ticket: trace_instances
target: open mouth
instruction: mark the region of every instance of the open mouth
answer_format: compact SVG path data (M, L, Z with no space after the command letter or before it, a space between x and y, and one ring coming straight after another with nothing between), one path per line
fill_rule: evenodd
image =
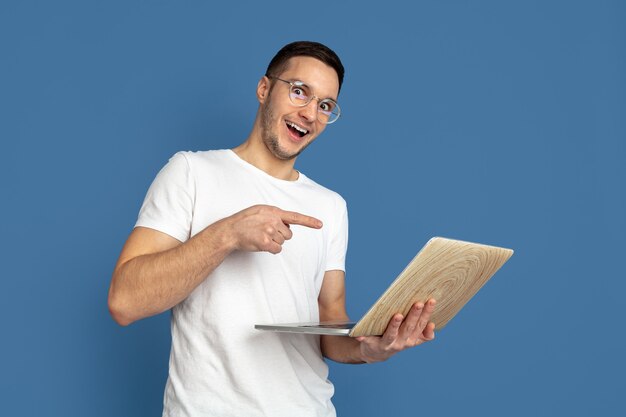
M292 122L286 120L286 124L289 131L295 136L301 138L310 132L308 130Z

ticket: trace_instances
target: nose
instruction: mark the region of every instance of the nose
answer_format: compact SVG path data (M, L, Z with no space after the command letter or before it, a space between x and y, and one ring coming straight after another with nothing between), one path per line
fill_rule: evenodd
M306 106L301 107L300 112L299 110L299 115L304 118L308 121L315 121L317 118L317 114L318 100L315 96Z

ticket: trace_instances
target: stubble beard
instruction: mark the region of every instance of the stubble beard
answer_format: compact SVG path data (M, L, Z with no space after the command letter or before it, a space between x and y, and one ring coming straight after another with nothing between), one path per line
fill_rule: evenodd
M261 134L263 142L273 155L277 158L284 161L295 159L312 142L305 143L297 152L292 154L288 152L280 146L278 136L272 129L276 121L273 113L271 109L271 102L269 99L263 106L261 113Z

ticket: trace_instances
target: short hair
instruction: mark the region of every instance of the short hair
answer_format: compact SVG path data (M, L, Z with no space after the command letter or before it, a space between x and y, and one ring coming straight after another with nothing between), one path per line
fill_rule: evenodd
M272 59L269 64L265 74L268 77L276 77L286 70L289 59L298 56L306 56L315 58L333 68L337 73L339 84L339 90L340 92L344 76L344 68L337 54L332 50L321 43L309 41L297 41L288 44L281 48L278 52Z

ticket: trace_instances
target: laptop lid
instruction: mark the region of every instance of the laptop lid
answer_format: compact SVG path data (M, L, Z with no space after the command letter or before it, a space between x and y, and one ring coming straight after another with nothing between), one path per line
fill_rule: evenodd
M498 247L438 237L430 239L362 318L356 324L340 322L268 324L255 325L256 329L304 333L359 336L382 335L394 314L401 313L406 316L414 303L432 298L437 299L437 306L431 318L436 325L437 330L444 328L448 323L512 255L514 250Z

